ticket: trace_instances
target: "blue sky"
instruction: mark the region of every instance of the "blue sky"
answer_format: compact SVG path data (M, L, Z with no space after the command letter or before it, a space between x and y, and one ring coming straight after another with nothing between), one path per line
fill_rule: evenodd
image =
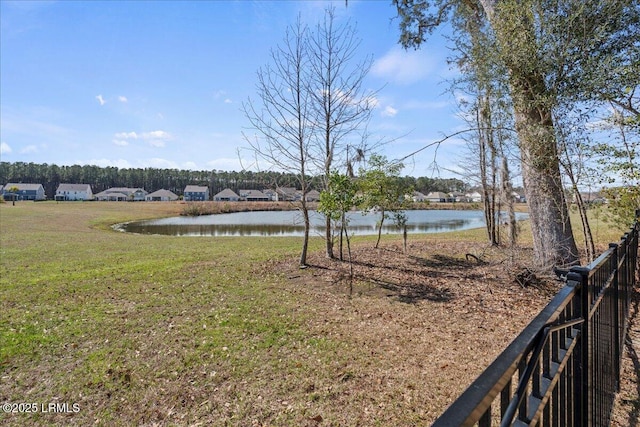
M313 25L322 18L326 5L334 4L340 20L351 19L361 40L361 58L372 54L374 63L366 81L366 89L381 89L369 128L373 137L394 141L381 149L390 158L401 157L464 127L446 81L457 74L447 63L446 39L437 34L419 51L404 51L397 43L399 32L393 6L387 1L342 1L145 1L48 1L0 1L1 32L0 37L0 156L2 161L130 167L148 167L208 170L241 170L238 148L248 147L241 134L250 125L241 110L242 102L255 95L256 71L269 62L269 51L281 43L287 26L293 23L300 12L304 22ZM441 146L437 158L442 168L455 168L464 154L462 140L454 139ZM408 163L404 173L416 176L437 176L430 167L435 151L427 149ZM440 176L452 176L441 169Z

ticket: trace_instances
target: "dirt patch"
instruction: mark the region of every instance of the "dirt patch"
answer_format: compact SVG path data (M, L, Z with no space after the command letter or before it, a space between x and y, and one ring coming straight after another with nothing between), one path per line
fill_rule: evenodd
M468 303L479 304L485 311L504 310L506 305L515 308L521 303L530 303L532 298L546 301L558 290L561 283L551 276L537 273L542 276L526 284L516 278L524 270L530 254L528 250L510 251L497 248L488 248L476 243L442 242L425 242L411 243L407 254L403 253L400 245L390 245L378 248L362 245L353 248L350 264L345 253L342 261L325 257L322 253L314 253L308 257L308 270L300 270L294 263L286 262L276 268L288 270L289 278L336 292L354 295L382 295L401 302L414 304L420 302L447 303L455 307L464 306Z
M349 364L340 370L354 376L340 386L348 390L341 392L365 403L374 396L379 406L388 394L388 402L406 411L416 411L416 419L428 423L433 421L519 333L547 303L561 285L551 277L543 277L536 286L522 286L513 279L530 254L528 250L513 252L486 247L481 244L431 240L411 243L408 254L403 254L400 245L387 245L376 250L369 244L359 245L352 250L354 280L349 280L349 263L328 259L321 253L313 253L309 258L309 267L301 270L292 262L284 262L275 267L287 275L291 287L307 293L314 293L318 311L323 316L310 323L309 328L318 331L318 335L338 336L347 346L370 354L365 367ZM389 423L399 414L384 406L370 407L362 425L390 417Z
M300 270L294 263L283 263L277 267L285 270L291 283L306 288L312 287L321 293L329 292L337 296L351 295L359 306L362 301L390 300L419 308L410 316L401 310L376 312L371 303L362 304L361 314L364 319L380 318L377 331L369 322L366 329L350 326L345 335L351 334L360 346L370 346L377 336L396 336L392 343L405 342L409 345L399 350L399 356L413 361L420 360L420 354L427 355L425 365L403 367L403 362L397 365L396 378L424 377L437 380L438 386L418 389L429 394L433 411L423 415L431 421L439 415L438 404L442 410L451 403L553 297L563 284L553 276L531 270L528 266L531 254L528 250L512 251L487 247L474 243L425 241L411 244L407 255L402 252L400 245L377 248L360 245L352 251L353 277L348 262L328 259L321 252L310 255L308 268ZM638 425L640 410L639 362L640 346L640 321L638 317L638 297L637 290L621 375L621 386L612 415L612 426ZM387 355L395 349L380 341L375 351ZM384 387L376 387L376 383L368 385L370 391L384 393ZM390 327L390 323L406 325L406 329ZM333 318L332 324L344 322Z
M627 335L625 343L625 351L622 360L620 378L620 390L617 395L613 410L611 426L616 427L636 426L640 425L640 292L637 287L633 292L630 318Z

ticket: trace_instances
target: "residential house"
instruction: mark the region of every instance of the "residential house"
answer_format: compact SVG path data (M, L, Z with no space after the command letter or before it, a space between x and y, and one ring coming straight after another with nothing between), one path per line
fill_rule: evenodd
M597 204L606 203L606 198L599 192L580 192L581 198L583 203L588 204ZM577 203L577 198L574 193L571 199L573 203Z
M140 188L113 187L101 192L94 195L95 199L101 201L144 201L147 194L148 194L144 189Z
M451 194L451 198L452 196L454 202L468 202L468 199L464 193L458 192L452 192Z
M424 202L427 200L425 195L422 193L418 191L414 191L411 196L413 201L416 202Z
M269 201L278 201L278 196L276 191L272 189L266 189L262 190L263 195L264 194L268 197Z
M187 185L184 190L183 197L184 201L207 201L210 199L209 194L209 189L207 186Z
M57 188L55 196L55 200L62 201L93 200L94 196L92 192L91 185L87 184L73 184L61 183Z
M431 192L426 196L426 200L430 202L440 203L451 202L453 201L453 197L450 195L446 193L442 192Z
M465 194L468 200L468 201L472 202L477 203L482 201L482 196L479 192L475 191L473 192Z
M127 201L128 199L128 195L124 193L118 192L108 192L105 190L94 195L94 199L100 201Z
M320 192L314 189L308 191L305 198L307 202L319 202L320 200Z
M5 200L44 200L47 198L42 184L24 183L7 183L4 187L2 194ZM9 192L13 189L18 189L14 192Z
M277 201L299 201L301 198L301 192L296 189L292 187L279 187L276 189L277 197Z
M242 189L238 191L240 199L251 202L266 201L271 200L269 196L258 190L250 190Z
M215 195L214 196L213 200L216 201L239 201L241 197L232 190L228 188L226 188L220 192Z
M161 189L146 195L145 198L146 201L176 201L179 197L174 193L168 190Z

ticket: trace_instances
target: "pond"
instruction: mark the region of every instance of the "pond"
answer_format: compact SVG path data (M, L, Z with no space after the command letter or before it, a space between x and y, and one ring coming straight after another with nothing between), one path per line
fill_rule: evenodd
M302 215L299 211L252 211L191 217L186 216L149 220L119 224L113 227L121 231L134 233L181 236L302 236L304 231ZM484 227L483 212L464 210L412 210L406 212L408 217L408 233L431 233L452 231ZM360 212L349 212L349 232L358 235L377 234L376 222L379 220L380 214L372 213L364 215ZM324 215L311 210L312 235L324 235ZM390 220L386 220L382 233L389 234L400 233ZM528 218L527 214L517 213L517 220Z

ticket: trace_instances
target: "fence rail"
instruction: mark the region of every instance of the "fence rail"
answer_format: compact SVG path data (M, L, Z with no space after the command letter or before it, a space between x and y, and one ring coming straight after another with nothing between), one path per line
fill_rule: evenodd
M636 223L618 244L610 244L608 250L587 266L573 268L566 273L566 284L524 330L436 421L433 427L466 426L560 426L575 427L608 426L615 396L620 383L620 366L627 330L631 296L636 283L640 226L640 209L636 214Z

